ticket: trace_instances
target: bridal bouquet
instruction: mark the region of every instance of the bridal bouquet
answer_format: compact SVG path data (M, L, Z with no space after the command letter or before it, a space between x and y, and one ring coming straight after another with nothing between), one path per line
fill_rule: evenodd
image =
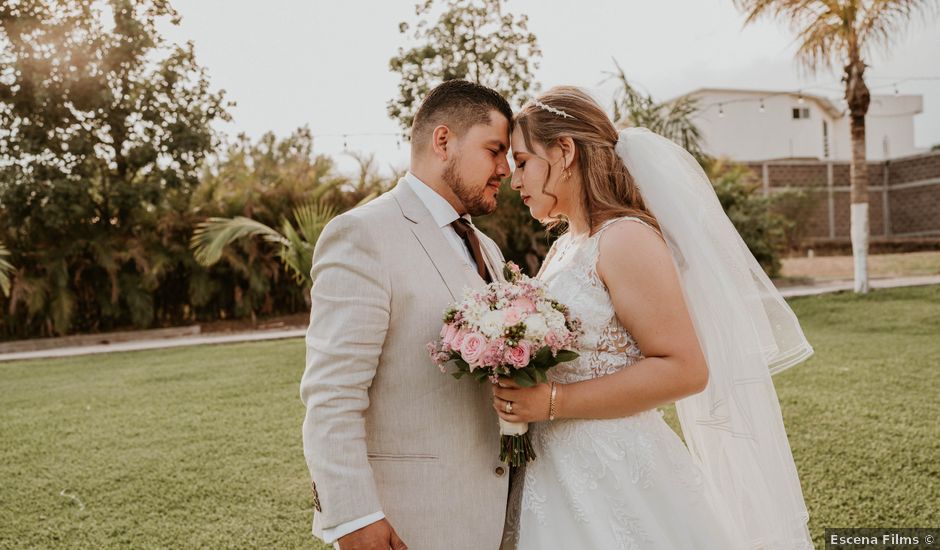
M580 335L580 321L571 317L567 307L548 296L541 281L525 276L514 263L508 261L503 271L507 282L494 282L477 291L468 290L461 302L446 310L440 339L427 345L431 359L442 372L447 372L446 365L453 364L457 369L451 373L457 380L468 374L479 382L487 380L497 384L499 377L512 378L519 386L528 387L547 381L546 371L557 364L575 359L578 355L573 351ZM528 435L528 424L508 422L500 418L500 460L516 467L536 458Z

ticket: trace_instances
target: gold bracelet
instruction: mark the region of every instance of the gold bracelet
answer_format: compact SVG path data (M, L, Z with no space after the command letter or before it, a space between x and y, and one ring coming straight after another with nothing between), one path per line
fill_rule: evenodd
M556 391L557 392L556 382L553 381L551 384L550 404L549 413L549 420L552 421L555 419L556 410L555 407Z

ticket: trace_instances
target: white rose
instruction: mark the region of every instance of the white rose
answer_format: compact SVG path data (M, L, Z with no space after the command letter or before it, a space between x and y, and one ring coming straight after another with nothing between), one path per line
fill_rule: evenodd
M557 331L561 331L566 329L565 319L564 315L560 312L554 309L546 314L546 319L548 327L553 330Z
M481 332L487 337L491 339L499 338L502 335L504 327L504 312L497 310L491 310L482 315L479 324Z
M541 341L547 333L549 329L544 316L540 314L530 314L523 320L526 328L526 339Z
M469 307L464 310L463 313L464 320L470 325L474 327L479 326L480 322L482 318L482 312L479 307L472 306L474 307Z

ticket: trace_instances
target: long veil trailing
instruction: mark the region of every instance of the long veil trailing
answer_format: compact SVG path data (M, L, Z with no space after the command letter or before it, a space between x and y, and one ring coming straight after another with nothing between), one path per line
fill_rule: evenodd
M657 218L674 259L694 325L709 366L709 382L706 390L676 403L683 433L691 452L753 548L812 549L812 542L807 527L808 516L771 376L806 359L813 353L792 311L765 274L722 209L711 183L697 161L684 148L644 128L632 128L622 131L615 149L632 175L651 213Z

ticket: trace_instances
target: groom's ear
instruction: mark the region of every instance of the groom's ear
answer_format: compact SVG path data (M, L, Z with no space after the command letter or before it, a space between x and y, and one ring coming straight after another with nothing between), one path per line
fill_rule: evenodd
M454 135L446 125L439 125L432 130L431 141L431 145L434 156L442 161L446 161L448 157L448 146L453 146L452 141Z

